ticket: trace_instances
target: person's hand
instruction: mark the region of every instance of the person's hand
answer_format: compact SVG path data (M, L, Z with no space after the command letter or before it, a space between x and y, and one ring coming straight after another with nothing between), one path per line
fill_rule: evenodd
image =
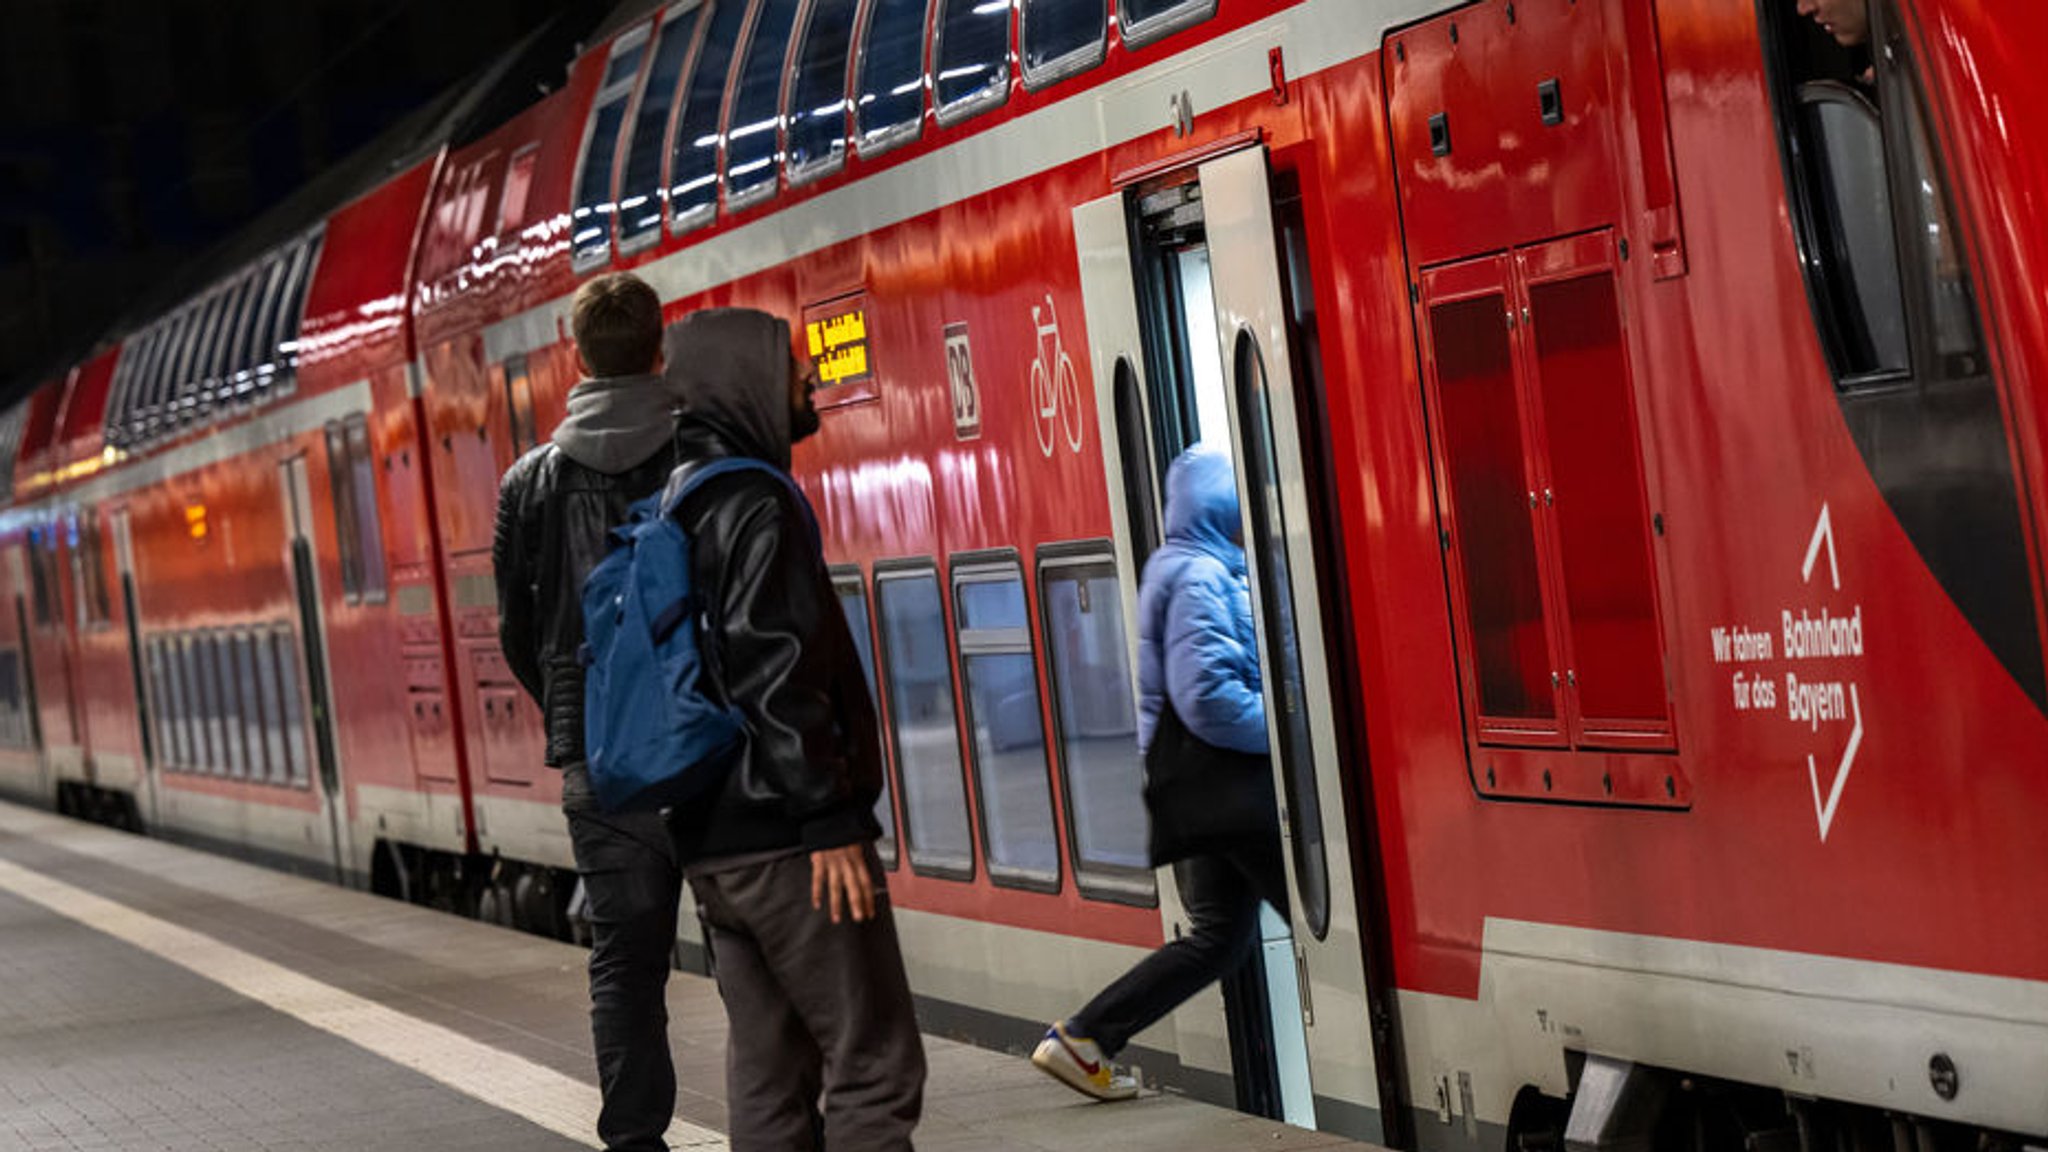
M856 922L863 922L875 916L874 888L863 844L854 844L810 853L812 867L812 904L814 909L825 908L828 898L832 923L840 923L846 915Z

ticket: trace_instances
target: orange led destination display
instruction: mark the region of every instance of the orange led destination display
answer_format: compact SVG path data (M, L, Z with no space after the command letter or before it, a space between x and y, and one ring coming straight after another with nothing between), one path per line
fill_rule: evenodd
M806 310L805 333L809 354L817 369L820 387L827 388L861 383L870 379L870 357L864 303L864 297L854 297Z

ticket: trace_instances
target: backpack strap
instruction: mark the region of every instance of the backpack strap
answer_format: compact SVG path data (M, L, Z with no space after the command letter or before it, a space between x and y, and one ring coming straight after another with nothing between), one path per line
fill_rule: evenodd
M765 461L743 456L731 456L702 461L691 461L678 465L661 497L659 511L664 518L671 516L685 499L704 484L717 477L743 471L758 471L774 476L790 491L800 509L813 541L822 556L821 531L807 497L789 474Z

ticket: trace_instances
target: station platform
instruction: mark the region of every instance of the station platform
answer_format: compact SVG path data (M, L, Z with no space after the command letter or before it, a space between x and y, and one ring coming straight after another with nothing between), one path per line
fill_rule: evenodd
M0 1149L9 1152L486 1152L548 1152L593 1147L598 1098L589 1043L583 949L0 802ZM924 1152L1002 1152L1115 1147L1118 1152L1369 1148L1354 1142L1158 1093L1115 1105L1091 1103L1039 1074L1022 1058L927 1036L930 1079L917 1145ZM677 972L668 997L680 1099L668 1140L675 1149L723 1150L725 1014L711 980Z

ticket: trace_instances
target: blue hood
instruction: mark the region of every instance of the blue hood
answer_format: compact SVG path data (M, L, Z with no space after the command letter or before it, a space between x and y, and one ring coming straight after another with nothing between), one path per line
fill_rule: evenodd
M1179 456L1170 467L1166 479L1166 540L1196 548L1224 562L1234 571L1243 571L1244 550L1233 540L1240 529L1240 512L1232 462L1227 453L1200 443Z

